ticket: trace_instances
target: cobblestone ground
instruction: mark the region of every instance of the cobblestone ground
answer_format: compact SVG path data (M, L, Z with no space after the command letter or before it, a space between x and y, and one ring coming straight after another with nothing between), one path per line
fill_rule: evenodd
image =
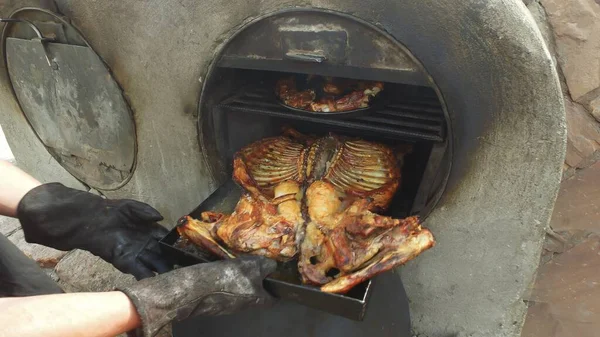
M552 231L547 238L537 279L528 298L530 306L524 327L522 337L562 337L573 336L586 337L599 336L600 326L600 190L600 162L579 171L572 177L562 182L551 222Z

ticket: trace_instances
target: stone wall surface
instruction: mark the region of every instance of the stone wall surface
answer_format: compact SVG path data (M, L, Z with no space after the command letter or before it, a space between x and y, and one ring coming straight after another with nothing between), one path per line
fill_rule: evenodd
M565 97L565 103L568 128L568 144L565 169L566 176L571 176L575 170L590 166L600 158L600 14L600 0L530 0L525 2L546 40L560 75Z

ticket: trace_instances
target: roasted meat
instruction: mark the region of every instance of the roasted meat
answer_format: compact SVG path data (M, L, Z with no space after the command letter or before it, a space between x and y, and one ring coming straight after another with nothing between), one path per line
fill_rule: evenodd
M281 79L276 83L275 92L279 98L285 105L296 108L314 112L340 112L354 110L368 107L371 99L377 95L383 90L384 86L383 82L375 82L344 79L337 79L328 77L323 81L307 81L315 83L318 87L301 90L297 89L296 80L293 76Z
M256 198L264 201L273 199L273 186L288 180L302 184L306 180L312 182L321 179L331 183L348 198L371 198L370 210L385 210L400 184L400 161L398 153L383 144L361 140L345 139L332 135L316 139L305 137L290 131L290 136L273 137L264 139L245 147L235 155L233 179Z
M383 83L379 82L359 82L355 85L356 89L340 97L326 96L310 104L311 111L320 112L325 112L348 111L369 107L369 101L383 90ZM341 92L340 88L332 84L326 84L323 90L328 93Z
M237 183L254 196L260 199L263 197L270 199L274 197L274 187L284 181L294 181L300 184L304 181L305 176L304 165L304 159L306 150L305 145L289 137L282 136L263 139L245 147L236 154L234 158L234 170L233 177Z
M422 229L417 218L395 219L373 213L387 208L400 183L401 152L382 144L331 135L319 138L309 137L289 128L283 136L263 139L245 147L234 156L233 178L245 191L231 215L208 212L203 213L200 221L187 217L182 220L178 229L182 236L222 258L229 258L239 254L257 254L283 261L290 260L300 253L298 266L304 282L319 285L323 291L341 293L377 274L402 264L434 245L433 235L426 229Z
M320 285L322 290L327 292L344 293L356 285L382 272L403 264L435 244L431 231L421 228L417 217L412 217L401 220L375 214L368 210L369 202L364 199L357 200L346 208L334 186L323 181L317 181L307 189L306 197L310 221L307 225L305 236L301 245L301 253L299 261L299 269L305 283Z
M333 95L340 95L344 93L345 89L345 88L335 84L336 83L328 82L323 86L323 90L326 94Z
M376 247L381 246L379 252L358 269L351 273L336 278L332 281L322 286L321 290L325 292L338 293L345 293L355 286L371 278L376 275L402 265L419 255L419 254L435 245L435 240L431 232L426 229L422 229L420 225L411 226L412 222L418 223L418 220L413 218L410 223L406 223L408 217L401 226L395 228L381 238L375 237L371 247Z
M292 77L279 80L276 85L276 93L280 100L285 104L289 106L297 108L306 110L310 108L310 104L315 100L316 96L315 91L311 89L303 90L298 90L296 86L296 80Z
M268 257L283 261L293 258L297 252L296 234L302 228L304 221L301 215L299 198L300 192L300 185L293 181L286 181L275 187L275 202L265 202L255 199L249 194L243 195L232 214L224 220L217 230L217 236L230 248L237 252L249 253Z
M231 257L236 253L261 255L281 261L286 261L294 257L297 253L298 248L297 235L303 228L304 221L302 217L300 203L300 187L298 183L293 181L286 181L281 183L274 188L275 198L271 203L257 199L249 193L245 193L240 199L232 215L209 216L216 213L202 212L203 221L196 220L186 217L181 219L178 228L180 234L197 245L222 258Z
M236 257L216 241L216 227L219 221L222 217L215 218L205 217L206 212L202 214L203 219L201 220L194 219L189 216L184 216L179 220L177 229L180 236L184 237L200 247L202 247L214 255L223 259Z
M388 147L382 144L358 140L350 140L339 143L334 155L329 161L329 168L322 179L334 185L338 190L343 192L350 197L367 198L372 200L369 209L382 211L387 208L400 183L400 163L397 155Z

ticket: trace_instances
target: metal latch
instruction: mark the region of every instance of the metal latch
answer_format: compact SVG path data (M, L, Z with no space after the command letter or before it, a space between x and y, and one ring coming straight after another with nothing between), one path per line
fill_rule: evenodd
M312 54L305 53L297 51L290 51L285 54L285 58L296 61L315 63L323 63L327 59L324 55Z
M30 21L24 19L12 18L0 18L0 22L13 23L25 23L34 31L38 38L34 38L35 41L39 41L41 45L44 52L45 58L48 64L52 69L57 70L58 66L56 63L51 61L47 47L47 42L52 42L55 40L50 38L45 38L42 33L37 26Z

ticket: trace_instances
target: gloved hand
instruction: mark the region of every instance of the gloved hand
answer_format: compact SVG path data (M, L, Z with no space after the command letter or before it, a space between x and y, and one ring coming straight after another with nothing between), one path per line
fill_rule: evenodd
M152 337L163 327L174 320L182 320L192 316L205 315L221 315L230 314L254 306L267 304L274 299L263 289L262 282L266 276L276 270L276 262L263 257L253 256L215 262L199 264L175 270L166 274L143 280L130 286L119 289L129 297L134 305L142 321L142 327L134 334L138 336Z
M157 210L146 204L132 200L111 200L89 193L69 188L59 183L52 183L39 186L28 192L19 203L17 213L27 242L40 244L60 250L84 249L112 264L122 272L132 274L138 279L154 276L154 272L163 273L172 269L172 265L160 255L158 241L168 233L167 229L155 222L163 219Z

